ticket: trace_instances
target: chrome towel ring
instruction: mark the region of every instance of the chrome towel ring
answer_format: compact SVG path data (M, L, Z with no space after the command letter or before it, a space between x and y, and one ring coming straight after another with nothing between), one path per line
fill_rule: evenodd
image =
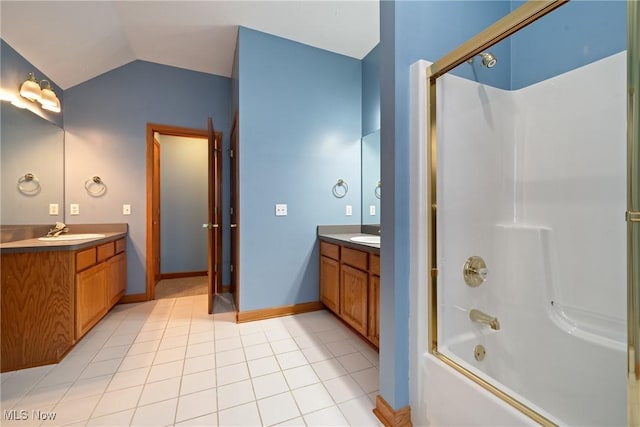
M34 174L30 173L27 173L23 176L19 177L17 187L20 192L25 195L32 196L37 194L41 191L41 186L38 178Z
M374 189L374 194L377 199L381 199L381 181L378 181L376 186Z
M332 190L333 195L337 198L341 198L345 197L348 192L348 185L341 177L333 187Z
M89 179L85 183L85 188L88 194L94 197L98 197L104 194L107 189L106 185L99 176L95 176Z

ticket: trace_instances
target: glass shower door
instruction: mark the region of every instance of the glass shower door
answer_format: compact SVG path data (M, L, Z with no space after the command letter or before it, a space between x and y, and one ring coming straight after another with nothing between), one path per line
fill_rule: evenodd
M471 49L455 68L431 80L432 138L432 171L436 184L433 260L437 273L435 290L435 354L540 422L564 425L623 425L627 423L627 276L627 230L621 214L627 209L627 43L625 2L570 2L500 41Z

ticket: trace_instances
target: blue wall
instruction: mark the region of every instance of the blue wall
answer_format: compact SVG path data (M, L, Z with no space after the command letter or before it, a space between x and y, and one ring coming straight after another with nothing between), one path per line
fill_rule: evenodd
M380 129L380 49L378 44L362 59L362 136L365 136Z
M208 267L208 233L202 228L202 224L207 222L208 212L208 142L206 138L181 137L160 135L158 139L161 151L160 171L161 175L161 274L172 273L206 271Z
M66 138L65 180L66 184L66 203L80 203L80 216L66 216L67 223L102 223L129 222L128 255L128 294L145 293L146 231L146 128L147 122L202 129L206 129L207 117L212 115L218 128L224 131L224 146L228 148L228 133L231 123L231 79L142 61L134 61L65 91L64 111ZM94 198L87 195L83 187L85 179L98 174L109 187L104 197ZM131 203L132 216L122 216L122 203Z
M607 1L573 0L514 35L511 39L512 55L512 89L518 89L588 64L626 49L627 39L627 1L615 0ZM521 1L513 2L513 8L522 5Z
M361 61L242 27L239 36L240 173L240 310L244 311L318 300L318 252L315 227L320 224L360 224ZM346 198L336 199L330 190L340 177L350 185ZM276 217L274 211L276 203L288 204L288 216ZM346 204L353 205L353 216L345 216Z

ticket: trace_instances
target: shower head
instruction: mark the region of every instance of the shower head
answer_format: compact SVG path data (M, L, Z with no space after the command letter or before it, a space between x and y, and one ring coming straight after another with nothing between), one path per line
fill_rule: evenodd
M497 64L497 60L493 54L489 52L483 52L477 55L480 56L482 61L482 65L483 65L488 68L492 68ZM474 59L473 57L466 61L472 64Z
M482 59L482 64L488 68L492 68L497 64L497 60L494 56L494 55L489 52L483 52L479 54Z

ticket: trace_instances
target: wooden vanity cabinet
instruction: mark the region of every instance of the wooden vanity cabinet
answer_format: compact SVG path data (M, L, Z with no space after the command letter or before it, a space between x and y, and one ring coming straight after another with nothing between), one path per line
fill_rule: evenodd
M368 273L354 268L346 264L341 266L340 309L339 315L346 322L362 335L367 336L368 320Z
M76 251L52 251L8 253L1 253L2 268L1 273L1 371L5 372L59 362L90 328L95 325L122 296L126 289L126 263L125 238Z
M379 348L380 305L380 260L379 255L374 254L370 254L370 267L369 284L368 307L368 325L367 338Z
M75 302L73 253L65 251L49 252L2 253L0 259L1 267L1 336L0 340L1 352L1 371L5 372L58 362L75 343L74 318L74 310Z
M76 254L76 323L75 328L77 340L81 337L96 324L123 295L126 289L126 263L125 240L120 239L116 241L107 243L81 251Z
M380 290L379 255L327 242L320 240L320 300L326 307L375 345L379 346L379 294Z
M340 309L339 305L340 297L340 247L326 242L320 241L320 300L325 306L334 312L338 313Z
M108 260L107 275L107 304L110 308L117 303L124 295L126 291L127 277L126 256L126 252L120 252Z
M105 290L107 285L107 263L100 263L76 274L76 338L79 339L107 313L107 303Z

